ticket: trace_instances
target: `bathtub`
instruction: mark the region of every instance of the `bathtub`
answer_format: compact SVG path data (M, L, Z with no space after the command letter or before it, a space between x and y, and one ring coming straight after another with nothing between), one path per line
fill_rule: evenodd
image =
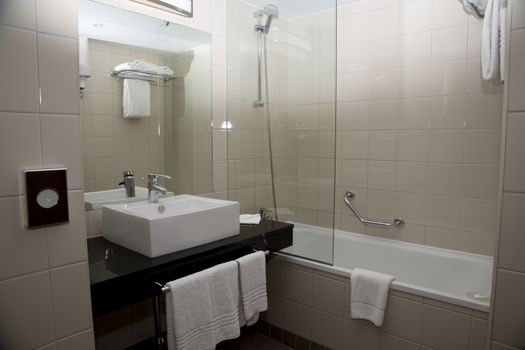
M380 238L307 225L294 222L294 245L278 253L280 259L304 266L347 277L351 276L352 269L357 268L372 270L393 275L396 279L391 283L393 289L485 312L489 312L493 258L488 256L479 255ZM325 264L332 262L333 255L333 266ZM332 233L335 238L332 243Z

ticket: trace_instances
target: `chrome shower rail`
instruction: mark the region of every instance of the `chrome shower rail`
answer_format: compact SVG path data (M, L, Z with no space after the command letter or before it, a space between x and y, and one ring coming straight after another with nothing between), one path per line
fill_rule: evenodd
M404 224L406 222L400 218L396 218L392 221L389 222L387 221L370 219L362 217L363 216L359 215L350 202L355 197L355 193L351 192L352 191L347 191L344 196L344 201L352 211L363 224L368 225L376 226L386 228L394 227L398 227Z

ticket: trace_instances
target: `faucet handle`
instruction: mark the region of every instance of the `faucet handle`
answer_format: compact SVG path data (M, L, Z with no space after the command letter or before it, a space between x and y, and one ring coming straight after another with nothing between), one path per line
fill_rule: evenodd
M132 170L125 170L127 171L123 171L123 176L124 178L129 177L133 177L134 174Z
M171 179L171 176L166 175L157 173L149 173L148 176L148 181L151 182L157 182L160 177L167 179Z

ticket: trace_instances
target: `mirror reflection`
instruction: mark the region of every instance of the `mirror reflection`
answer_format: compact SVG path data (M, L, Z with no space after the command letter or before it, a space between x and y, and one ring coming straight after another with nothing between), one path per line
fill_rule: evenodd
M211 70L211 37L209 33L88 0L81 0L79 4L79 55L81 122L81 135L83 147L84 184L86 195L86 210L97 209L108 203L145 199L148 195L148 174L163 174L167 177L158 177L159 195L170 194L201 194L212 192Z

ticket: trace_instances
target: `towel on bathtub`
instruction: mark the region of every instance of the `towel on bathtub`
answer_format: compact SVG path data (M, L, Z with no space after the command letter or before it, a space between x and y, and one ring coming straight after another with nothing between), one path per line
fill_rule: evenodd
M387 302L388 294L391 282L394 278L393 276L372 271L355 268L351 274L351 318L370 320L374 325L378 327L382 326Z

